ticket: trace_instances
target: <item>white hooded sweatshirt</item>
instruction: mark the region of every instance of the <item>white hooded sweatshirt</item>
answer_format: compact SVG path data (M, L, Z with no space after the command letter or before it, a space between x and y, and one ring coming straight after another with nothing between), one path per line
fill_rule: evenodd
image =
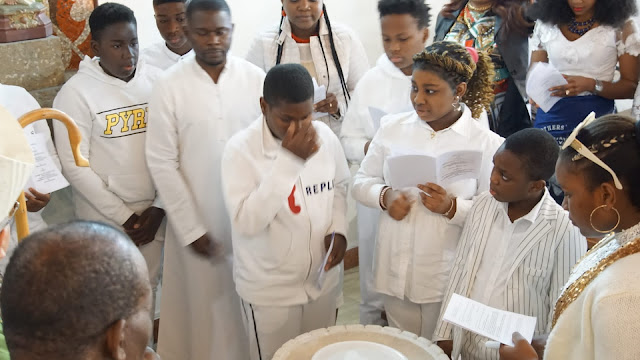
M70 115L76 122L82 134L80 151L90 161L90 167L77 167L70 149L69 141L62 123L54 122L54 134L61 134L65 136L54 136L64 174L72 187L76 216L81 219L103 221L119 226L125 223L133 213L142 211L152 205L160 207L155 201L156 191L151 179L145 159L145 146L148 106L153 81L161 74L161 70L138 61L135 75L128 83L105 73L101 67L98 58L86 57L80 64L79 71L62 88L54 100L54 107Z
M364 145L373 138L378 129L379 124L375 124L370 113L370 108L375 108L389 114L401 113L414 110L410 99L411 85L411 76L407 76L390 61L386 54L382 54L377 61L376 66L368 71L361 79L352 95L352 100L343 122L340 136L348 161L360 164L364 157Z

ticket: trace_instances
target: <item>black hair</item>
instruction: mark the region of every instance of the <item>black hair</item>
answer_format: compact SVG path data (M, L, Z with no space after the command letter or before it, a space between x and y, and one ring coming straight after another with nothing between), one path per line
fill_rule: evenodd
M270 69L265 78L263 90L265 101L270 105L274 105L282 103L289 103L298 104L313 98L314 94L314 87L312 79L309 73L302 65L296 64L281 64Z
M107 2L95 8L89 18L89 24L91 31L91 35L93 40L99 41L104 30L109 26L120 23L130 23L137 26L137 22L133 12L130 8L124 5L116 3Z
M326 8L326 4L323 3L323 15L328 29L331 52L332 57L337 70L342 89L345 102L347 106L351 98L338 55L336 50L333 32ZM276 65L280 65L283 53L283 44L281 43L277 47ZM324 58L327 71L328 81L330 82L328 63L322 42L320 37L317 38L320 42L320 46ZM285 16L283 11L280 22L279 31L279 36L282 31L282 26Z
M131 316L139 306L140 300L150 286L142 277L132 255L138 251L129 238L122 232L108 225L92 222L72 222L50 227L43 231L32 234L20 243L11 258L5 273L0 300L6 341L10 353L38 354L38 358L76 358L96 343L109 327L117 321Z
M629 117L615 114L602 116L578 132L577 139L615 172L623 186L624 190L628 192L632 205L640 210L640 123ZM574 170L582 173L591 191L603 183L613 181L611 174L596 164L580 155L571 146L561 151L560 158L564 164L571 164Z
M447 82L451 89L455 91L456 87L463 82L467 84L467 91L460 100L471 110L472 117L478 119L484 110L488 109L494 98L493 87L493 81L495 74L494 66L490 57L485 52L478 52L478 59L477 64L466 48L458 43L450 41L438 41L426 47L421 53L414 55L413 70L431 71Z
M528 128L519 131L507 137L503 143L502 148L509 151L518 157L521 161L528 176L531 181L535 181L542 180L547 181L551 178L555 171L555 166L559 155L560 149L554 137L542 129Z
M628 18L637 14L637 9L636 0L596 0L594 7L594 20L602 25L607 25L615 27L622 27ZM574 13L570 6L566 0L537 0L527 11L528 16L533 19L554 25L561 25L570 23L575 17Z
M153 0L153 6L156 6L168 3L185 3L188 1L186 0Z
M231 17L231 10L228 4L225 0L190 0L187 4L186 15L187 19L191 18L194 12L199 11L222 11L227 12Z
M418 21L419 28L424 28L430 26L430 7L426 4L424 0L380 0L378 3L378 10L381 17L397 14L409 14Z

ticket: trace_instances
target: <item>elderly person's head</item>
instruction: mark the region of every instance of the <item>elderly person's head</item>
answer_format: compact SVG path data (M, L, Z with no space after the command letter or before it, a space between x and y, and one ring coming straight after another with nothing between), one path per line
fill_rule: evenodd
M49 228L31 235L23 240L13 254L5 274L0 303L6 340L12 360L57 359L147 359L146 348L152 329L152 323L149 315L152 299L147 269L144 259L132 241L122 232L104 224L89 222L74 222Z

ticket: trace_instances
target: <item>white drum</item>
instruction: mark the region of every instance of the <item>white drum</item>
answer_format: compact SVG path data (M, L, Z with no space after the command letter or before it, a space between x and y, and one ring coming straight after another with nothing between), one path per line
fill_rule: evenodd
M439 347L427 339L419 337L413 333L405 332L395 328L372 325L367 326L357 325L346 325L316 330L299 336L283 345L276 353L272 360L402 360L450 360Z

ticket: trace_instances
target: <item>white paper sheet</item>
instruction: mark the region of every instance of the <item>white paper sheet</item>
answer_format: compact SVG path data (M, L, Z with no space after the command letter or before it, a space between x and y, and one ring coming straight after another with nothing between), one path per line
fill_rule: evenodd
M323 85L319 86L315 78L312 78L314 86L314 104L318 104L317 103L326 99L326 87ZM316 120L318 119L329 115L328 113L318 112L314 112L313 115L313 119Z
M44 193L51 193L70 185L56 166L47 149L46 142L46 138L44 134L32 134L28 135L28 140L36 161L34 170L25 187L26 192L29 188L33 188L39 192Z
M513 346L512 338L513 332L518 332L530 343L533 337L537 320L536 318L497 309L490 307L457 294L453 294L443 316L443 320L485 337L499 342L503 344Z
M374 107L369 107L368 110L373 122L374 128L376 130L380 128L381 123L381 119L388 114L388 113L378 108Z
M482 153L478 151L455 151L446 153L441 155L436 158L432 156L421 154L402 154L402 150L396 150L393 155L387 158L387 164L389 171L389 184L392 188L397 189L415 187L419 184L424 184L428 182L444 186L460 180L469 179L477 179L480 175L480 168L482 161Z
M543 62L536 62L530 71L527 79L526 90L527 94L543 111L547 112L562 98L560 97L552 96L549 90L552 87L566 85L567 81L557 69L550 64Z
M326 273L325 268L334 245L335 235L335 231L332 235L331 242L321 266L318 270L317 278L316 283L316 287L320 290L322 289L326 277Z

